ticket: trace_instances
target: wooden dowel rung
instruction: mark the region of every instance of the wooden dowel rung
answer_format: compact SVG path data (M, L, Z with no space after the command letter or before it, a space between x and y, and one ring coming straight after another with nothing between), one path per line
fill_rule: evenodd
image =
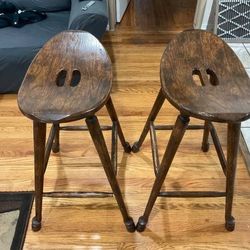
M173 130L174 126L175 125L154 125L155 130ZM204 129L204 125L189 125L187 128L187 130L195 130Z
M175 191L171 192L160 192L158 196L161 197L172 197L179 198L177 197L183 198L188 197L193 198L191 197L195 198L212 197L224 197L226 196L226 192L207 191L197 191L193 192L187 191Z
M44 195L42 196L46 197L50 197L63 198L99 198L112 197L113 195L113 193L109 192L46 192L42 194Z
M150 122L150 133L151 145L153 161L155 175L157 175L160 164L159 159L157 143L157 139L155 131L153 122Z
M112 165L116 176L117 174L117 145L118 133L118 129L117 124L115 121L113 124L112 134L112 138L111 155L111 159Z
M88 128L85 126L63 126L59 128L61 129L59 130L68 131L88 131ZM101 130L106 131L112 130L112 126L101 126Z
M221 144L215 128L213 124L211 123L209 123L209 127L211 136L217 153L222 169L225 176L226 176L227 161L226 160Z
M52 147L55 136L56 130L55 131L55 127L56 126L52 125L46 145L45 150L44 160L44 164L43 173L47 172L46 171L49 159Z

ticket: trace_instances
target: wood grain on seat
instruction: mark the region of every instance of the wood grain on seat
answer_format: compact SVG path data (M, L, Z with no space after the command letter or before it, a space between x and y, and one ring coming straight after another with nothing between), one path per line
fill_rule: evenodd
M62 32L46 43L35 58L26 75L18 94L18 101L19 107L24 114L34 120L55 123L73 121L87 116L93 114L103 106L108 99L111 90L112 80L111 62L109 57L102 45L95 37L86 32L69 31L67 32Z
M213 121L223 122L224 121L233 122L247 120L250 116L250 80L242 64L231 48L223 41L213 34L208 32L197 30L191 30L182 33L169 43L163 55L161 63L161 79L163 92L168 100L178 109L184 113L195 117Z

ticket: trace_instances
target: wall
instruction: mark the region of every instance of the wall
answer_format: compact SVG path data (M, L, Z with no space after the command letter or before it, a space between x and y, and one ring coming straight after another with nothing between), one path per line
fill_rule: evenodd
M116 0L116 21L119 22L120 22L123 16L128 5L130 1L131 0Z
M214 26L214 21L215 7L216 1L214 0L198 0L197 2L197 6L195 15L194 24L194 28L199 29L207 29L212 30Z

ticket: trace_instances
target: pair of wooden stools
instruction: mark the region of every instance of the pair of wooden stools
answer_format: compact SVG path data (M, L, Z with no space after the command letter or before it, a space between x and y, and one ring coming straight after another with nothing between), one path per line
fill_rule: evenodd
M89 33L72 31L60 33L45 44L31 64L18 94L18 102L20 110L28 117L33 120L35 168L35 216L32 222L32 227L35 232L41 228L42 212L42 204L44 176L51 150L55 153L59 151L59 130L89 130L99 156L123 217L128 232L141 231L145 229L150 213L158 196L177 197L213 197L226 196L226 208L225 217L227 230L232 231L235 224L232 215L232 206L235 174L241 122L250 117L250 82L244 68L236 56L226 43L211 33L197 30L184 31L168 44L161 61L161 89L138 142L131 147L125 139L113 104L110 95L112 83L112 68L110 59L100 42ZM226 177L226 192L161 192L161 188L176 152L186 129L204 129L202 148L204 152L209 150L208 138L211 134L223 171ZM156 177L144 214L139 219L137 227L128 213L116 178L117 158L117 142L118 136L126 153L138 152L149 130L150 130L154 166ZM154 121L166 98L174 106L181 112L174 126L155 126ZM161 163L159 165L155 130L169 129L173 130ZM227 161L224 155L214 127L212 122L228 123ZM105 105L112 121L112 126L100 126L95 113ZM102 130L112 130L112 147L110 156L103 135ZM111 193L88 193L80 192L67 194L71 197L105 196ZM60 123L70 122L81 119L85 119L87 126L70 126L60 127ZM206 121L204 126L188 126L190 116ZM46 144L46 123L53 124ZM49 193L57 197L66 197L65 193Z

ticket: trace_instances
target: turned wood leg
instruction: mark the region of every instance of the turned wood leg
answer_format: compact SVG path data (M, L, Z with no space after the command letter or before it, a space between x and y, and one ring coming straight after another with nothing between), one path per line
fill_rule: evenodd
M116 122L117 126L118 135L125 152L128 153L132 152L131 151L131 148L129 143L127 142L126 141L122 130L121 127L118 117L113 104L111 97L110 97L106 104L107 109L111 119L114 122Z
M43 193L44 171L44 161L45 153L46 131L46 125L47 124L34 121L33 124L34 147L34 161L35 169L34 167L35 175L35 216L32 221L32 230L35 231L39 231L41 227L42 213L42 201Z
M137 152L139 151L141 146L145 139L149 131L150 127L150 123L155 120L165 100L165 98L162 92L162 90L160 90L149 116L147 120L141 135L138 141L134 143L134 144L132 147L132 152L136 153Z
M208 143L210 129L209 124L209 122L207 121L205 121L204 128L203 138L202 145L202 151L204 152L208 152L209 148L209 141Z
M148 219L155 202L160 191L163 183L165 179L172 162L179 146L183 137L189 122L189 117L184 117L186 116L179 115L177 119L170 138L160 166L159 171L157 175L154 183L152 189L146 208L144 214L140 217L136 227L138 232L142 232L145 230Z
M58 153L60 151L59 136L60 131L59 126L59 124L53 124L54 127L56 132L55 133L55 138L52 146L52 150L54 153Z
M239 144L240 130L241 124L239 123L235 123L237 124L228 124L227 153L227 161L226 182L226 202L225 219L226 223L225 224L225 228L229 231L233 231L235 227L235 221L233 216L232 215L233 196L234 192L234 183L236 170L237 162L237 157Z
M122 196L116 177L114 171L112 167L111 161L105 141L98 120L96 116L86 118L86 123L87 125L93 141L103 166L109 182L116 199L121 212L123 217L124 222L126 227L129 232L134 232L135 230L135 225L132 218L130 217L129 216L124 202Z

